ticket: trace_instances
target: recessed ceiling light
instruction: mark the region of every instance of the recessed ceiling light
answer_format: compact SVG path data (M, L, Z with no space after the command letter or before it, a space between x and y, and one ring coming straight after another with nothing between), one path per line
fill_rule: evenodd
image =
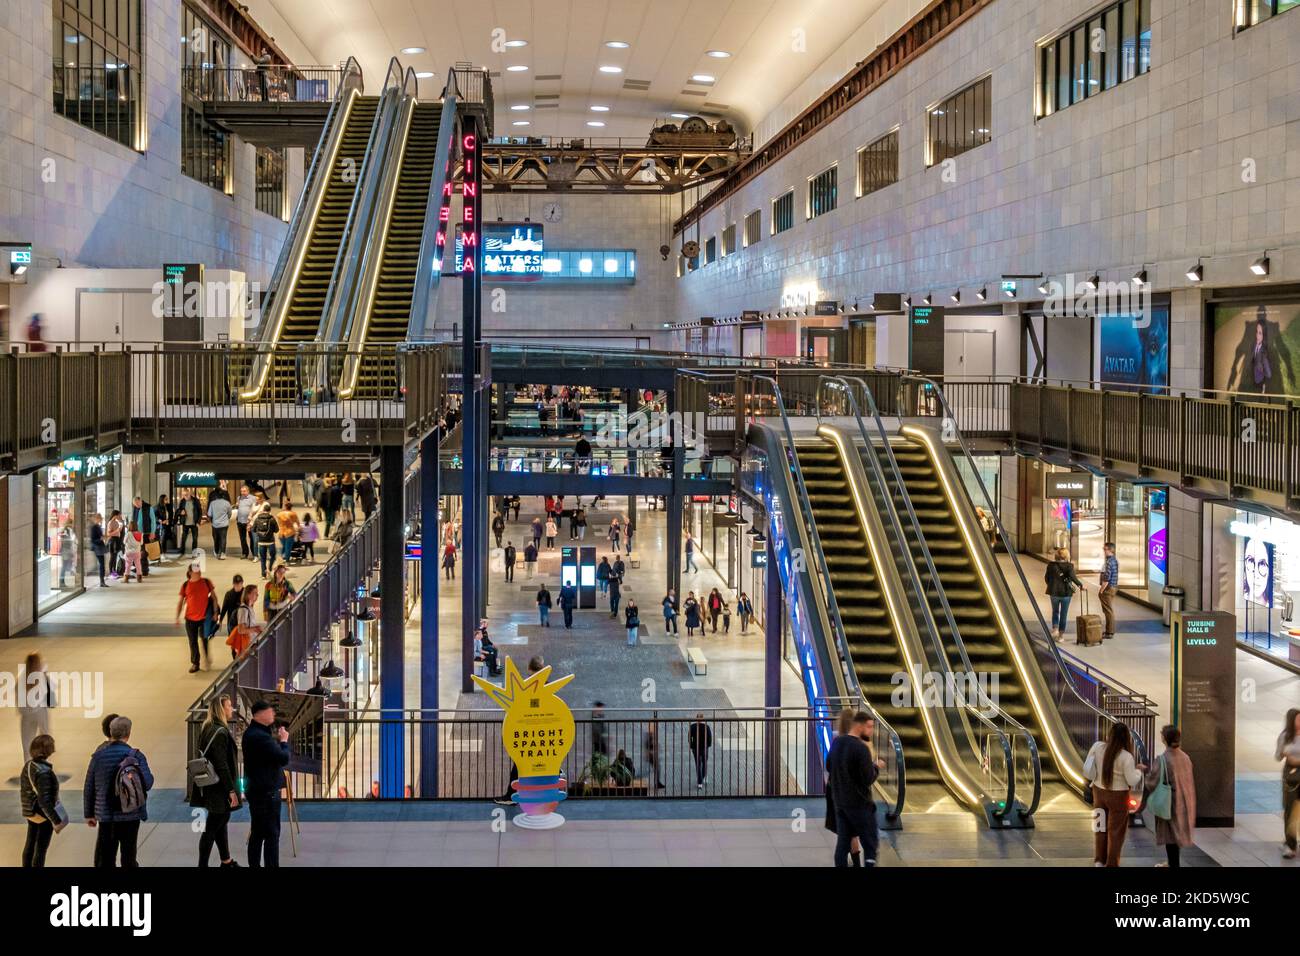
M421 79L425 79L433 77L434 73L431 71L421 71L415 73L416 78Z
M401 53L405 55L415 55L425 53L425 47L413 46L411 47L402 48Z
M723 59L731 57L731 53L721 50L710 50L705 53L706 55L712 58Z
M684 119L689 118L690 114L680 113L671 113L670 116L677 119Z
M515 121L511 124L516 127L522 127L530 125L530 121L524 120L518 120L520 121Z
M627 41L611 40L610 41L606 41L605 46L609 48L620 49L627 49L630 45Z
M707 74L700 73L692 75L691 81L695 83L703 83L705 84L714 83L716 79L714 76Z
M606 124L602 121L588 121L587 125L591 127L604 127Z
M514 104L509 108L513 111L526 111L530 109L530 106L526 104Z
M609 106L601 105L592 105L590 108L591 111L598 112L607 112L611 109Z
M511 65L505 68L509 72L525 72L530 68L526 65Z
M599 67L599 72L610 74L617 74L623 72L623 68L615 65L603 65Z
M504 47L509 48L521 48L527 46L528 41L520 39L516 39L514 40L509 40L504 43Z

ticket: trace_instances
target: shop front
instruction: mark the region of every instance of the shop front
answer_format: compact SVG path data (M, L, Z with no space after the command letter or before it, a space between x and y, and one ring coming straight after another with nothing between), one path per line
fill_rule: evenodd
M1079 576L1089 583L1096 582L1104 565L1103 543L1114 541L1119 568L1120 593L1153 606L1159 606L1167 572L1167 490L1166 486L1122 481L1029 459L1020 470L1021 551L1048 561L1053 559L1058 548L1067 550Z
M1233 504L1208 503L1203 510L1210 559L1205 568L1204 602L1207 609L1235 614L1238 639L1269 655L1300 664L1300 622L1295 621L1297 598L1300 593L1300 525L1283 519L1243 510Z
M43 614L83 591L83 562L78 559L80 544L87 536L84 532L84 513L82 507L82 471L84 464L81 459L69 459L38 471L35 480L35 528L36 542L35 583L37 616Z

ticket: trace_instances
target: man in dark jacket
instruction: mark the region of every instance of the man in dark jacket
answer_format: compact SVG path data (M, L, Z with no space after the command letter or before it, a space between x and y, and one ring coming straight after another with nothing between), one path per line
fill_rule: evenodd
M281 820L281 789L285 786L284 771L290 757L287 728L276 726L275 709L267 702L259 700L253 704L250 725L244 733L242 743L244 762L245 795L250 811L251 823L248 848L248 866L279 868L278 854Z
M563 614L566 629L572 629L573 612L578 602L577 588L573 585L566 585L560 588L558 602Z
M264 503L250 526L250 533L255 543L262 576L267 579L274 566L279 525L271 511L270 503Z
M703 789L706 775L709 752L713 744L713 735L711 729L704 720L704 713L697 713L694 721L688 729L688 746L693 756L697 773L697 789Z
M155 539L157 530L154 508L144 502L140 495L136 495L133 499L128 522L134 521L136 530L142 534L142 543L147 543ZM148 577L150 572L147 548L142 548L141 559L142 577Z
M341 488L336 478L330 477L320 491L318 501L325 520L325 536L329 537L342 502L342 493Z
M512 542L507 542L507 546L504 550L505 574L505 580L511 583L514 579L514 569L516 562L517 552Z
M187 549L187 541L191 550L198 547L198 533L202 518L202 514L197 495L188 489L183 489L181 498L175 505L174 521L180 529L179 548L183 555L191 552Z
M152 788L154 779L144 754L129 745L132 723L128 717L118 716L109 725L109 743L100 746L91 756L83 789L83 811L88 826L99 829L95 859L95 866L110 868L116 867L119 849L123 868L138 867L136 857L140 822L147 820L147 801L142 801L135 809L123 809L117 785L124 774L135 775L146 792Z
M833 806L837 840L834 856L835 867L847 867L851 843L855 837L860 840L865 867L875 866L878 846L878 832L872 787L884 762L873 758L867 742L873 737L874 720L866 711L859 711L853 715L850 731L834 739L827 758L827 800Z
M360 504L363 514L363 519L368 518L374 510L377 498L377 489L372 477L367 473L356 482L355 494Z

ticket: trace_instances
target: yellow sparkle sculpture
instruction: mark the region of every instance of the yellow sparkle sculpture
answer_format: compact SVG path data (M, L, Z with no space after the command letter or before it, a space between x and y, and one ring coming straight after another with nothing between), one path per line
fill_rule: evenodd
M574 741L575 725L572 713L556 692L575 678L571 674L548 684L551 668L547 666L526 677L520 674L512 659L506 656L504 686L498 686L474 674L473 681L506 712L501 731L503 743L518 771L518 779L512 783L514 802L524 811L513 819L515 824L524 828L543 829L559 827L565 818L554 810L566 796L566 783L560 776L560 768Z

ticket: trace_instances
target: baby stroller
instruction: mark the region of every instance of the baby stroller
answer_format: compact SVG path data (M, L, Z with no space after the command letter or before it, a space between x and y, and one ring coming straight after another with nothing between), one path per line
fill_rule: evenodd
M290 553L287 563L301 565L307 563L308 559L308 543L301 540L295 540Z

